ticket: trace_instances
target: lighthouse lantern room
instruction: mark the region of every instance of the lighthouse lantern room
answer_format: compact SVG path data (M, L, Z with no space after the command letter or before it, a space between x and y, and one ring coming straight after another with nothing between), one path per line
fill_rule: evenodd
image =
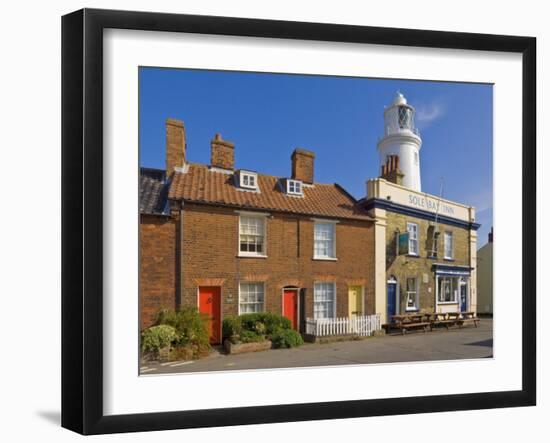
M400 169L403 174L402 185L417 191L421 191L420 163L419 154L422 142L418 130L415 126L414 120L415 114L415 110L412 106L408 104L406 98L398 91L391 105L385 109L384 114L385 128L384 135L378 143L378 149L380 156L380 165L384 167L390 157L395 156L399 157L399 163Z

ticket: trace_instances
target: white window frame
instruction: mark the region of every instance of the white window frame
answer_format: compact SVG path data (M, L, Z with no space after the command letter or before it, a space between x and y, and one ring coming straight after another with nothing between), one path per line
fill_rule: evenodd
M287 182L287 188L286 190L289 195L303 196L303 184L301 180L291 179L287 179L286 184Z
M405 280L405 291L406 295L405 302L405 311L419 311L419 281L418 277L407 277ZM409 291L408 284L409 280L414 280L415 291ZM414 306L409 308L409 300L412 295L414 298Z
M238 289L239 293L238 300L238 311L239 315L247 313L265 312L265 302L266 298L265 289L265 282L249 281L243 281L239 283ZM243 290L242 285L262 285L262 298L261 302L251 302L242 303L241 299ZM241 304L252 305L257 305L261 303L261 310L257 311L247 311L245 313L241 307Z
M238 246L237 244L238 251L237 255L240 257L252 257L267 258L267 214L260 214L240 212L239 213L238 240ZM243 219L257 219L261 220L263 228L263 232L262 237L263 240L262 245L262 252L250 251L241 251L241 235L251 235L249 234L242 234L241 232Z
M417 256L419 256L419 247L420 241L419 228L418 223L412 222L407 222L407 231L409 234L408 251L408 255ZM416 251L411 251L411 242L415 242L416 247ZM411 237L413 232L415 233L415 238ZM414 230L409 229L414 226Z
M314 236L313 241L313 258L316 260L337 260L336 253L336 226L337 222L332 220L328 220L314 219L314 228L313 232ZM332 250L330 255L318 255L316 252L316 241L324 241L322 240L316 240L316 232L319 225L331 226L332 234Z
M454 258L454 239L453 232L451 231L444 231L444 259L449 260L453 260ZM450 253L448 256L447 251L449 247L450 251ZM450 240L450 246L449 243L449 238Z
M439 276L437 283L437 292L438 290L437 299L437 304L457 304L459 301L459 277L449 276ZM444 300L443 295L444 291L442 290L443 282L448 280L450 285L451 300ZM457 282L455 286L456 291L453 291L453 280Z
M245 171L241 170L239 173L239 186L242 188L246 189L257 190L258 188L258 178L257 173L249 171ZM253 184L250 184L250 180L252 180Z
M316 281L313 286L313 315L314 319L325 318L336 318L336 309L337 291L336 282ZM332 286L332 292L333 296L332 303L332 317L319 317L316 315L316 311L315 307L317 303L326 303L326 300L320 301L316 301L317 285L328 285Z

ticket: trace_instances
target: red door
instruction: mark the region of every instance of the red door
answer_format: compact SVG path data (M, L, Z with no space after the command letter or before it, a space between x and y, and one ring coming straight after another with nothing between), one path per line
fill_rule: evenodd
M220 317L221 297L221 287L199 287L199 311L202 313L207 314L210 320L209 324L210 344L219 344L221 341L221 321Z
M283 315L290 319L292 325L292 329L297 329L297 298L298 300L297 294L297 290L284 290L283 299Z

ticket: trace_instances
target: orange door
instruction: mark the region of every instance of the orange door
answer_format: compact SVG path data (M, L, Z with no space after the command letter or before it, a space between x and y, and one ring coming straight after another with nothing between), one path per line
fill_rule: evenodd
M297 290L284 290L283 299L283 315L290 319L292 325L292 329L297 329L297 310L298 312L297 305Z
M199 287L199 311L209 316L209 324L210 344L219 344L221 341L221 321L220 316L221 306L221 287Z

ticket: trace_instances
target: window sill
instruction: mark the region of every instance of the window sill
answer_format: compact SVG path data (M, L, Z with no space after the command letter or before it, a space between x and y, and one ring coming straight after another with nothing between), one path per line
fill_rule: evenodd
M332 257L313 257L313 260L328 261L338 261L338 258Z
M417 308L406 308L405 311L408 312L417 312L420 310Z
M262 258L264 259L268 257L267 255L251 254L239 253L237 256L237 257L242 258Z
M416 254L406 254L406 257L416 258L420 258L420 255Z
M443 260L449 262L453 262L456 260L453 258L444 257Z
M458 304L458 301L450 301L446 302L438 301L437 304L440 305L449 305Z

